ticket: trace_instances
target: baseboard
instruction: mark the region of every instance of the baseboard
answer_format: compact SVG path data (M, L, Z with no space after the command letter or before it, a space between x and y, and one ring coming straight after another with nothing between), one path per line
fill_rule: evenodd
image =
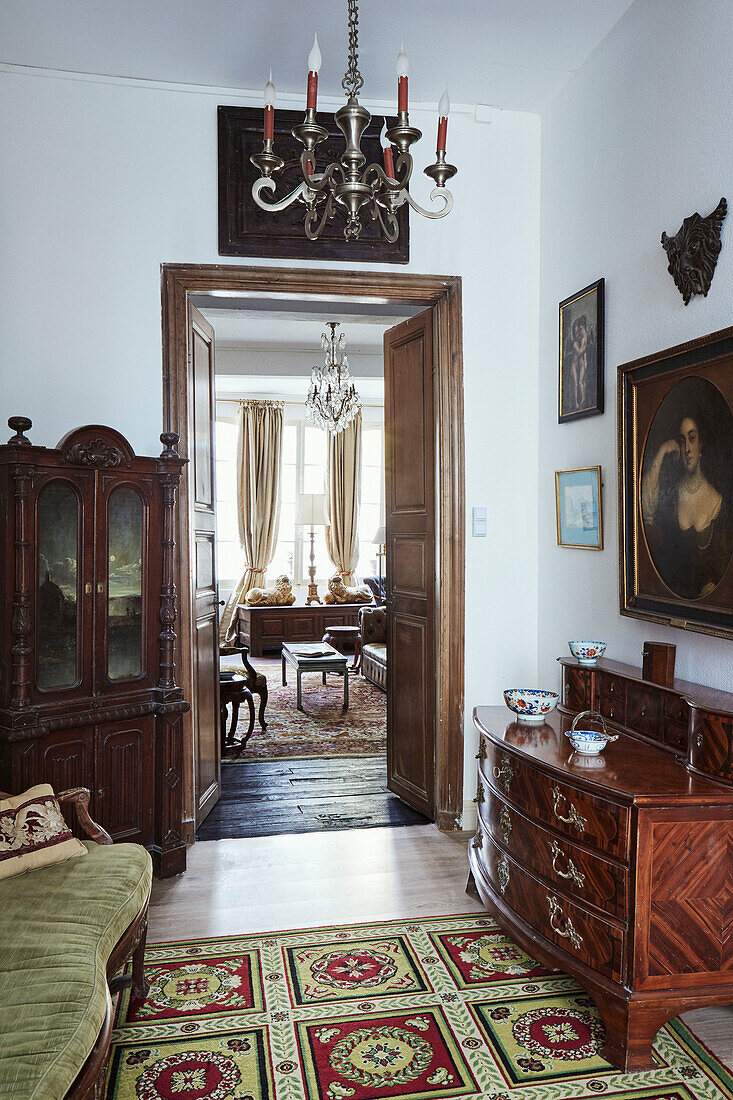
M462 827L463 830L470 833L474 833L477 825L477 810L475 802L472 800L463 802Z

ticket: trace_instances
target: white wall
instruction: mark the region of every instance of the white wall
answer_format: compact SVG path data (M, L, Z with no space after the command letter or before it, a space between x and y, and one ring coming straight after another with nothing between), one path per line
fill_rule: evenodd
M253 348L246 346L223 343L216 339L216 375L249 375L275 377L289 377L300 376L309 379L313 366L323 361L323 354L317 342L311 350L273 347L267 348ZM371 353L357 353L350 351L347 346L349 370L357 385L362 378L377 379L384 377L382 350ZM216 331L216 314L211 312L209 318Z
M649 638L677 643L677 676L730 689L733 670L733 651L729 643L619 615L616 417L616 366L733 323L733 218L724 225L722 251L710 294L685 306L668 272L660 241L661 231L676 232L684 217L696 210L707 215L724 195L733 201L733 4L728 0L638 0L553 103L542 121L540 441L539 667L543 686L552 687L560 681L555 656L567 653L567 640L576 636L608 640L607 656L640 666L642 642ZM601 276L606 279L606 414L563 426L557 425L557 303ZM599 464L603 465L605 549L602 553L557 548L555 531L554 470Z
M113 422L141 453L155 452L161 425L160 263L167 262L217 263L216 103L259 103L261 98L166 88L140 82L28 74L6 68L0 75L0 191L4 209L0 232L0 330L3 335L2 412L33 417L32 441L53 445L70 427L87 422ZM411 215L411 271L463 276L467 507L484 503L495 520L489 539L467 541L466 773L468 798L474 789L470 712L474 704L499 700L504 685L534 679L537 609L537 323L539 292L539 119L533 115L496 111L490 125L476 124L470 112L458 110L450 119L448 151L460 171L453 184L457 209L441 223ZM425 131L420 166L432 159L435 117L414 111L411 120ZM412 193L425 202L428 181L420 174ZM517 516L517 500L527 504Z

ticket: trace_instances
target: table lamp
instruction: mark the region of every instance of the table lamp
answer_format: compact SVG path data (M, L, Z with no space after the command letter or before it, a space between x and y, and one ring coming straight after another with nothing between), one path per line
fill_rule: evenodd
M308 568L309 580L306 604L313 602L321 603L315 580L316 571L314 547L314 526L328 526L329 522L326 513L326 497L324 493L301 494L298 499L296 515L296 524L310 527L310 563Z
M382 560L385 555L386 545L386 527L383 525L378 528L371 541L377 546L377 553L379 576L380 600L383 599L383 579Z

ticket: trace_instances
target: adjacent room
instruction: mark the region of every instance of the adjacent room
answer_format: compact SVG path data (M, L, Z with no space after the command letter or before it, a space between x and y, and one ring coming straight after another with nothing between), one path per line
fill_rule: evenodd
M534 0L266 3L261 0L4 0L0 60L1 265L0 507L0 1100L588 1100L733 1100L733 109L731 0Z

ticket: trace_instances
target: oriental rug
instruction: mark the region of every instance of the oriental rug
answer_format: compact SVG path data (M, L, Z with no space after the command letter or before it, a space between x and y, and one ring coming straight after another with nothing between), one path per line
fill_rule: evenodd
M267 676L269 696L265 716L267 729L262 731L256 718L253 733L245 748L236 744L227 748L224 754L224 761L240 761L322 756L354 756L386 753L386 695L358 673L349 675L349 711L343 712L343 677L328 673L326 686L321 683L321 674L313 673L303 676L303 712L296 710L295 671L289 667L287 671L288 685L281 685L281 659L253 659L255 668ZM235 737L239 740L245 735L249 722L249 712L245 703L241 708ZM221 664L222 669L242 673L242 665L233 659Z
M105 1100L443 1100L452 1096L487 1100L563 1100L604 1095L623 1100L732 1100L733 1076L678 1019L659 1031L654 1048L657 1065L653 1070L627 1074L614 1069L598 1055L604 1029L592 1001L569 976L547 970L512 943L487 916L440 917L152 945L146 952L146 973L152 987L144 1002L122 993L117 1009Z

